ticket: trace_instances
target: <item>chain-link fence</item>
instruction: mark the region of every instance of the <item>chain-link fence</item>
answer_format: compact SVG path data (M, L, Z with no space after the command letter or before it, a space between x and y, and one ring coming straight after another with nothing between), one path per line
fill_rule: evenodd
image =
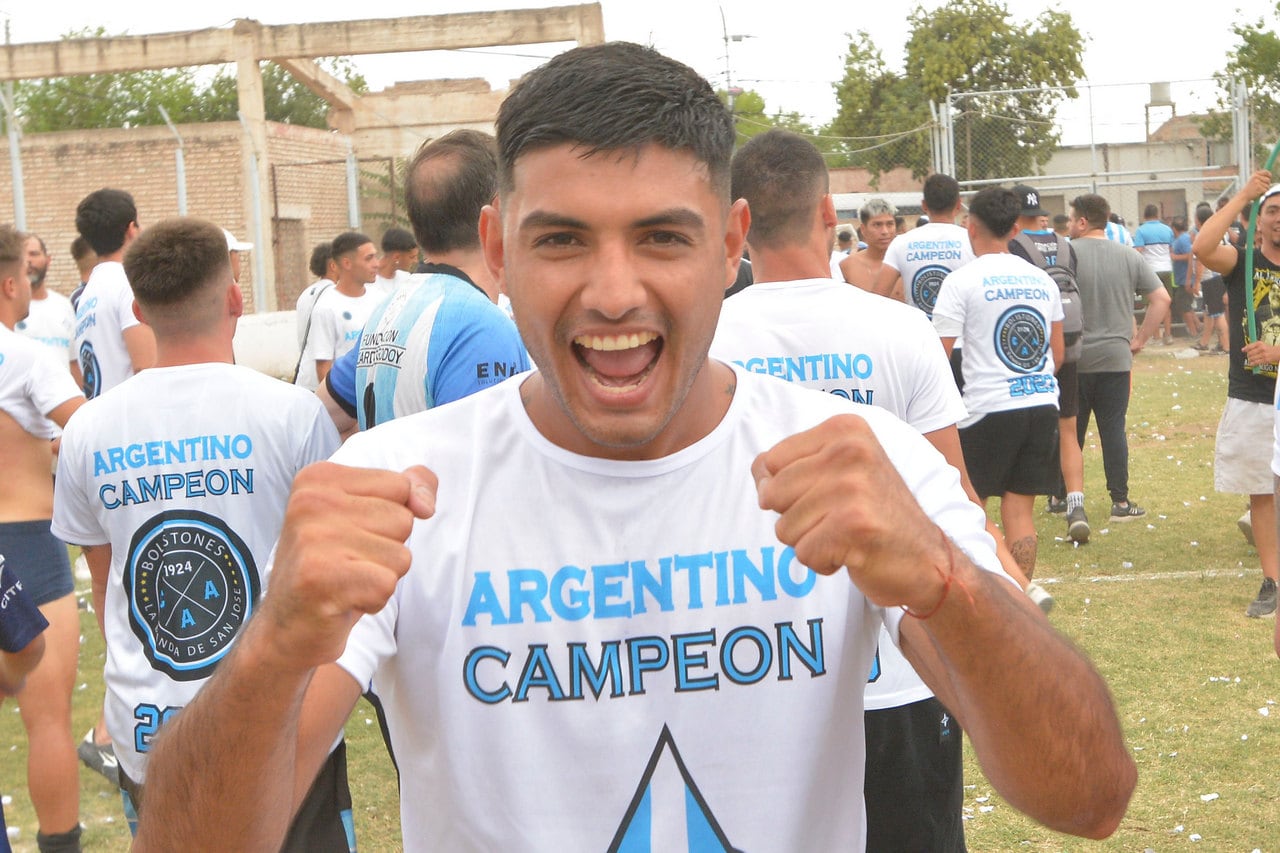
M1080 193L1095 192L1107 198L1115 212L1134 223L1148 204L1156 205L1163 219L1191 213L1198 202L1226 195L1249 170L1247 97L1238 89L1232 92L1225 107L1218 105L1223 92L1217 80L1197 80L1166 83L1107 85L1084 84L1074 89L1031 89L954 93L936 108L937 122L931 138L935 169L955 176L968 191L990 184L1029 183L1041 192L1041 204L1053 213L1065 213L1070 200Z

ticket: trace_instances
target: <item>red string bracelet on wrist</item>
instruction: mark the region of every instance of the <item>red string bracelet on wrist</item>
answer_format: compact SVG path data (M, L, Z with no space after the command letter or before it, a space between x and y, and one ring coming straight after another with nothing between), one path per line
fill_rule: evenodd
M933 608L923 614L918 614L910 610L908 606L899 605L906 615L919 620L926 620L938 612L947 599L955 573L955 566L954 553L945 533L938 528L949 562L948 571L944 578L944 587L940 598ZM935 564L935 570L942 576L942 569Z

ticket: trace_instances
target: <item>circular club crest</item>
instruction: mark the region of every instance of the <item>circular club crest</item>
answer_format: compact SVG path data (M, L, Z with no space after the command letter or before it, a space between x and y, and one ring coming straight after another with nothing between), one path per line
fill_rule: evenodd
M995 348L1000 359L1010 369L1020 373L1036 372L1044 367L1049 344L1044 320L1038 312L1024 306L1016 306L1005 311L995 325Z
M132 539L124 573L124 585L129 604L129 622L153 668L180 682L206 678L229 649L232 639L251 614L260 591L259 575L251 554L243 541L218 518L190 509L166 511L153 517L140 527Z
M87 399L94 399L100 394L102 381L99 363L91 343L87 341L81 344L79 351L79 359L83 380L83 389Z
M938 265L928 265L918 269L912 280L911 289L911 297L916 306L921 308L931 316L936 304L943 281L950 271L948 268Z

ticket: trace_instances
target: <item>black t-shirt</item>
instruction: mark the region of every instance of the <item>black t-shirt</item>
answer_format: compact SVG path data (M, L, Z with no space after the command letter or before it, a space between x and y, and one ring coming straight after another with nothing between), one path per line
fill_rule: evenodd
M1237 260L1235 267L1223 278L1229 300L1227 312L1230 344L1228 378L1228 397L1256 403L1273 404L1276 378L1276 366L1272 365L1261 373L1255 373L1245 365L1243 347L1254 339L1247 339L1246 290L1244 285L1245 261L1243 250L1236 248ZM1254 301L1255 321L1258 338L1272 345L1280 345L1280 267L1267 260L1261 252L1255 250L1253 257Z

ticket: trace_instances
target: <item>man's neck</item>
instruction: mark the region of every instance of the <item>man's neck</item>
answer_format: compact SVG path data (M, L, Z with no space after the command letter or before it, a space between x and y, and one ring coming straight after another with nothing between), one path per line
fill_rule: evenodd
M1083 239L1088 238L1108 240L1105 227L1101 228L1091 228L1073 239Z
M32 299L37 301L46 300L49 296L49 290L43 281L38 285L32 285Z
M752 258L752 277L757 284L778 281L795 281L811 279L831 278L831 268L829 255L818 256L811 245L792 245L773 249L753 247Z
M473 250L464 249L441 253L435 253L425 259L427 263L443 264L455 267L465 273L478 288L482 290L491 301L496 303L499 291L497 283L489 272L479 248Z
M338 292L350 297L359 297L365 295L366 284L354 279L350 279L340 276L335 285Z
M208 363L218 363L235 364L232 342L224 337L199 336L194 338L177 340L166 340L158 338L156 344L157 359L155 367L170 367Z

